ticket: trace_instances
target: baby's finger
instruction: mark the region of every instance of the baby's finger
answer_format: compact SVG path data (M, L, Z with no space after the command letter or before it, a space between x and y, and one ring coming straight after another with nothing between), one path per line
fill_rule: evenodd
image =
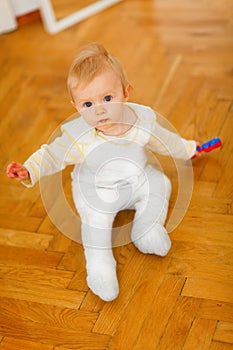
M7 176L12 179L14 179L18 178L18 175L16 173L12 172L7 172Z
M13 175L14 175L13 167L10 163L10 166L9 164L6 170L7 175L10 177Z
M6 172L8 177L12 179L17 179L19 177L18 173L22 170L22 166L21 166L15 162L13 162L7 166Z
M24 169L19 172L18 173L19 178L22 180L24 180L28 178L28 171Z

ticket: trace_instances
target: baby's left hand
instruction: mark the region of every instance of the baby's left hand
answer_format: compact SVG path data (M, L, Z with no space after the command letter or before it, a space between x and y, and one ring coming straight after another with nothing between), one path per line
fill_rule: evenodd
M196 151L192 157L191 159L192 159L200 155L202 151L203 152L209 152L213 150L222 146L222 143L219 137L216 137L206 142L201 145L197 142L196 143Z
M198 150L197 149L201 147L201 144L198 142L196 142L196 151L193 156L192 158L194 158L198 156L201 156L201 152Z

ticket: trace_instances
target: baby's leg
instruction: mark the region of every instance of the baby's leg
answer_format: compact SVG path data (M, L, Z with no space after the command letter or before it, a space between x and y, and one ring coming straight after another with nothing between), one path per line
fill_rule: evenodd
M138 249L144 253L153 254L164 256L167 254L171 246L171 242L164 225L167 216L171 187L170 180L162 173L149 166L146 169L147 180L147 185L141 186L140 199L135 204L136 212L132 232L132 238L133 242Z
M111 214L106 214L100 213L88 207L83 207L78 209L82 220L82 239L86 261L87 275L87 283L90 289L104 301L110 301L116 298L119 292L118 282L116 272L116 262L113 255L111 238L112 230L112 225L115 215Z

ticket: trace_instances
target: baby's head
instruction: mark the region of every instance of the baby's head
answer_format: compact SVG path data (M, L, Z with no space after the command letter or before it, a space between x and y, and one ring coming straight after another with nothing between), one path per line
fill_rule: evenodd
M67 82L72 104L78 111L89 107L107 102L124 102L128 100L130 89L130 85L126 74L121 64L117 58L107 52L105 48L100 43L92 43L82 48L81 49L78 55L73 62L70 68Z

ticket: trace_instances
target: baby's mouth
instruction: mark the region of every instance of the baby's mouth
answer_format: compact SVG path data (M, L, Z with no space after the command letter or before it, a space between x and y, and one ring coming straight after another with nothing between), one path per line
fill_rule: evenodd
M100 125L104 124L109 123L109 119L108 118L104 118L98 121L99 126Z
M108 118L103 118L105 119L102 119L98 122L101 123L106 123L108 120Z

